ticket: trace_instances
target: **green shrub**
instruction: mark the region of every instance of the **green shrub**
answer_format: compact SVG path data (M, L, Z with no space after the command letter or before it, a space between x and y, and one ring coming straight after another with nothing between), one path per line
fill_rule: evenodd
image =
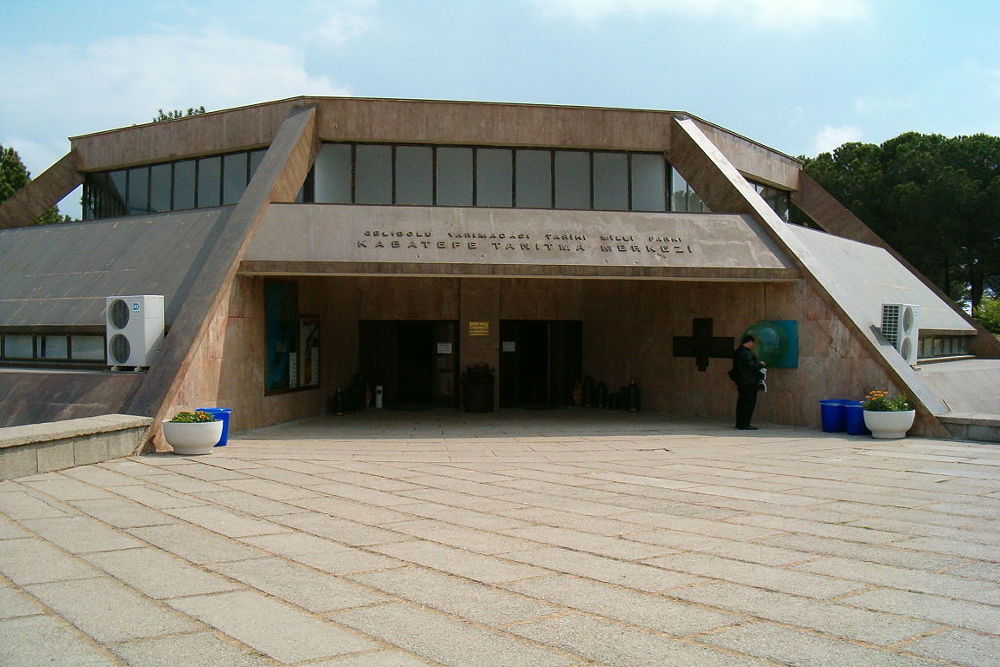
M194 412L186 411L179 412L171 419L168 421L175 423L204 423L217 421L215 417L207 412L199 411Z

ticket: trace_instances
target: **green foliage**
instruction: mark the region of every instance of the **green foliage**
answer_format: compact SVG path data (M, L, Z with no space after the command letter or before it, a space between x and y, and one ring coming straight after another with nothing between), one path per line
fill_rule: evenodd
M30 175L18 154L13 148L0 146L0 202L4 201L31 181ZM57 207L53 207L41 215L33 224L50 224L70 221L69 216L61 215Z
M211 414L201 411L192 412L188 411L180 411L171 419L168 421L175 423L204 423L217 421L217 419Z
M1000 334L1000 298L988 296L984 296L978 307L974 311L973 315L989 332L996 334Z
M907 399L901 396L891 396L887 391L881 390L871 390L865 396L862 402L862 406L863 410L874 411L906 411L912 409Z
M981 134L948 138L941 135L909 132L880 144L846 143L833 151L805 161L804 170L944 291L957 301L969 301L975 309L986 291L1000 289L1000 138Z
M204 105L196 108L188 108L186 112L176 109L165 112L162 108L158 110L157 116L153 117L153 122L160 122L179 119L186 117L198 115L206 113Z

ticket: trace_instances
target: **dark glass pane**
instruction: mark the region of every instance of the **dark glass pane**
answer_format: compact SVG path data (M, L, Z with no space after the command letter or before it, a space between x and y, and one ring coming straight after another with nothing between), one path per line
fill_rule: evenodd
M128 197L127 206L129 215L144 214L148 212L149 208L149 196L148 192L149 180L149 167L137 167L128 170Z
M429 147L398 146L396 150L395 167L395 203L401 205L429 205L433 203L433 149Z
M85 335L71 335L71 341L72 345L71 354L73 360L80 360L103 361L105 358L105 341L103 336Z
M472 148L452 147L439 147L437 151L436 175L437 179L437 206L473 206L473 152Z
M46 335L42 337L42 348L40 351L40 357L47 359L59 359L63 360L68 359L68 336L64 335Z
M552 208L552 156L551 151L543 150L516 150L516 206L532 208Z
M366 204L392 204L392 178L391 147L379 145L357 145L356 150L356 163L355 202Z
M594 208L601 210L626 210L628 206L628 161L626 153L599 153L593 153L594 185Z
M555 165L555 208L580 209L590 209L590 153L583 151L556 151L554 155Z
M173 210L180 210L194 208L195 204L195 184L196 160L185 160L174 163L173 204Z
M666 211L665 180L665 161L660 154L631 154L632 204L632 209L639 211Z
M266 152L265 148L260 150L252 151L249 155L249 167L250 169L249 174L251 180L260 164Z
M224 156L223 161L223 197L222 201L223 205L233 204L237 202L245 189L247 184L247 153L236 153Z
M688 212L687 190L688 190L686 181L675 168L671 170L671 211L678 212Z
M221 189L221 157L216 156L198 160L197 206L200 208L218 206L220 202Z
M315 179L314 183L315 199L316 203L352 203L352 167L351 162L352 148L350 144L338 144L326 143L321 147L315 162Z
M126 200L126 174L125 170L117 170L108 173L109 181L109 191L113 200L121 203L121 213L124 214L126 210L125 204Z
M29 334L4 334L4 357L10 359L30 359L34 357L33 336Z
M171 191L172 187L171 176L171 164L154 165L151 169L150 196L150 212L165 212L171 210Z
M476 154L476 206L507 207L512 206L512 177L513 167L512 160L513 156L511 149L477 149Z

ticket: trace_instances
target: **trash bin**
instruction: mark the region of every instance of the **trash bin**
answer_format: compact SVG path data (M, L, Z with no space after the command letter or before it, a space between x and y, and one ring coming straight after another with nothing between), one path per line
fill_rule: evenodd
M232 409L228 408L197 408L197 410L211 414L218 420L223 421L223 427L221 437L214 447L221 447L227 445L230 417Z
M850 435L869 435L870 432L865 425L864 418L864 414L861 401L846 400L842 402L845 419L846 432Z
M827 432L844 432L846 425L846 419L844 407L845 400L837 399L827 399L819 401L821 411L822 431Z

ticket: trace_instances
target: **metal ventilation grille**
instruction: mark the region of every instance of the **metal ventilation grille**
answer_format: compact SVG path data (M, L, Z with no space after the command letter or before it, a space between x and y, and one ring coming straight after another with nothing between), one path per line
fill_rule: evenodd
M112 325L118 329L122 329L127 326L130 318L130 312L128 303L122 299L116 299L109 307L109 319Z
M889 343L896 347L898 342L901 330L901 312L903 309L896 304L883 304L882 309L882 325L881 330L883 338Z
M129 342L128 337L122 334L114 334L110 340L109 345L109 353L113 364L124 364L129 360L131 353L131 346Z

